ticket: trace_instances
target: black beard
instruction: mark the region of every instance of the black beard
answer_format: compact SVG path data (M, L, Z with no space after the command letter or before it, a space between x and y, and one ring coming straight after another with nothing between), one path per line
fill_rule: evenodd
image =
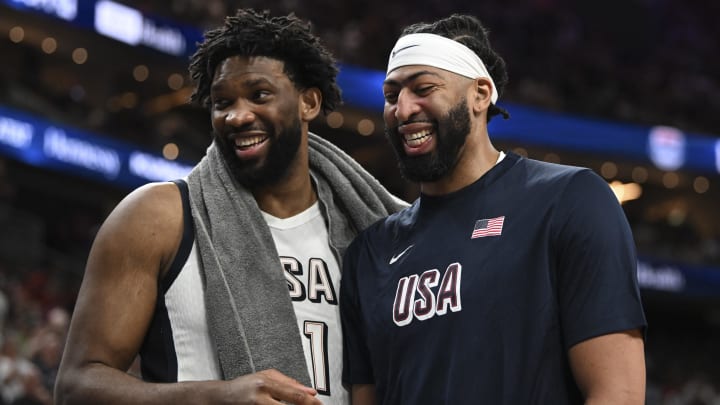
M467 102L463 99L444 116L438 119L435 130L436 144L435 150L431 153L417 156L407 156L404 150L404 137L398 133L397 127L391 129L386 127L385 132L387 138L392 146L398 161L398 166L403 177L412 182L433 182L442 178L455 168L459 157L459 152L464 145L470 130L470 116L468 111Z
M242 185L250 190L276 184L286 176L292 161L296 158L302 138L302 129L300 119L296 118L289 126L277 134L273 126L269 126L266 131L270 134L276 134L270 136L271 143L263 164L261 164L256 160L240 160L235 153L235 144L226 137L220 139L221 135L214 133L215 140L228 167L232 176Z

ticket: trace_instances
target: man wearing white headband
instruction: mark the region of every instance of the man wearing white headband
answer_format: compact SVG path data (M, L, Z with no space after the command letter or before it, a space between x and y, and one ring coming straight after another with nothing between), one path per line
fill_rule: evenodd
M384 86L386 134L397 156L402 176L419 183L421 195L412 206L373 225L357 237L345 254L340 299L345 351L344 382L352 387L353 405L386 404L643 404L645 397L644 333L646 324L637 282L634 242L622 209L604 180L588 169L545 163L496 150L489 137L487 124L494 115L510 116L496 103L508 79L504 62L491 48L486 30L475 17L454 15L431 24L418 24L407 27L390 53Z

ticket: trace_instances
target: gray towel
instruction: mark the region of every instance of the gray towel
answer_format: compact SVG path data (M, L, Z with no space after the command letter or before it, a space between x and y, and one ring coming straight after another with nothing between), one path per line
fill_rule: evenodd
M204 280L209 331L215 345L223 379L229 379L270 368L275 368L305 384L310 385L301 339L287 285L271 234L253 196L236 182L229 172L220 153L213 144L208 149L207 154L188 176L192 213L195 224L195 233ZM311 171L319 189L329 186L336 204L347 214L347 220L355 230L362 230L377 220L404 207L404 203L391 195L364 169L336 146L314 134L309 134L309 155ZM339 246L340 255L346 246ZM338 233L328 229L331 236Z

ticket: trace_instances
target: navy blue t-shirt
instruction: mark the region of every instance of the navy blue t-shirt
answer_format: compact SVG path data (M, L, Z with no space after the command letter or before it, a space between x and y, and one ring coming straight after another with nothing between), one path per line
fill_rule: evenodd
M625 215L606 182L590 170L535 161L511 153L476 182L447 196L421 196L411 207L378 222L359 235L345 253L340 302L345 346L343 382L350 384L375 384L379 404L577 404L584 402L570 371L567 352L575 343L607 333L645 327L646 323L638 290L634 244Z

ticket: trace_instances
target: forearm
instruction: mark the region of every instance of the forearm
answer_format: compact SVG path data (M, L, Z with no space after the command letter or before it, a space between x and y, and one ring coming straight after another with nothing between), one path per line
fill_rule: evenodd
M60 374L55 389L55 404L59 405L104 404L110 405L141 404L171 404L175 405L194 404L200 405L204 404L219 403L212 398L219 397L223 391L222 386L228 382L218 381L186 382L180 383L149 383L138 379L122 371L100 364L92 364L73 370L68 370Z

